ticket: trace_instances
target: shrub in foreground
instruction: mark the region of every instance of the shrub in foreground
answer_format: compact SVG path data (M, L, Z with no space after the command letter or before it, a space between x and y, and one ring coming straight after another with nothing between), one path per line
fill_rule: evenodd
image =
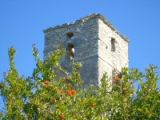
M131 69L123 68L121 72L112 80L108 79L107 74L102 77L100 86L95 86L91 85L87 88L83 88L83 80L81 80L79 70L81 67L81 63L72 63L72 72L68 72L62 68L58 61L60 60L60 56L64 54L64 50L62 50L60 44L55 51L48 57L43 61L38 58L38 51L33 45L33 54L36 63L36 67L33 71L32 76L26 77L26 78L18 73L15 67L14 60L15 49L12 47L8 50L9 55L10 67L8 71L4 75L4 79L0 83L0 93L4 100L4 109L6 110L1 113L1 117L5 120L30 120L35 119L42 120L46 119L51 120L62 120L60 119L69 120L134 120L139 120L143 119L154 120L160 119L160 89L156 86L159 79L155 71L157 67L152 65L146 68L145 73L139 72L138 69ZM108 84L110 81L114 81L112 85Z

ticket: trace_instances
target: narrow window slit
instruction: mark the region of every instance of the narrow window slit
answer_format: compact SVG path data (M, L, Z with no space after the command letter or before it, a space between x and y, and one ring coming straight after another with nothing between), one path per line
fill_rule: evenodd
M112 38L111 41L111 51L114 52L115 52L116 49L115 44L115 39Z
M74 44L70 42L67 44L66 53L66 58L69 60L73 60L74 58L75 51L74 48Z

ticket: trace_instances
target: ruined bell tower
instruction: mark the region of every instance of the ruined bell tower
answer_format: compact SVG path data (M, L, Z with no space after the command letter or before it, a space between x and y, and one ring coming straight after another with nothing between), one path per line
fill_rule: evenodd
M44 55L44 59L55 49L59 42L61 40L63 48L66 50L66 54L62 56L60 62L62 66L66 69L68 69L68 67L67 67L73 60L82 63L82 68L80 69L81 77L84 81L84 84L87 85L92 84L96 85L100 84L100 79L101 79L104 72L106 72L111 79L114 74L114 71L120 71L122 67L128 67L128 45L129 41L126 37L121 34L112 26L110 22L105 19L105 17L100 14L92 14L90 15L82 18L76 21L71 23L67 23L59 26L51 27L45 30L44 29L45 38Z

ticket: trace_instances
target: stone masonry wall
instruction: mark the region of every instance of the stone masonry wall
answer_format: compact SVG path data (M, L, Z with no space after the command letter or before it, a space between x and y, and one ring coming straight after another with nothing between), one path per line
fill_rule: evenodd
M49 28L45 30L44 31L45 36L44 53L44 59L54 50L60 41L62 42L62 46L65 50L66 48L68 43L73 43L75 52L74 57L74 61L81 62L83 66L80 70L81 76L81 77L84 81L84 85L85 87L91 84L97 85L100 84L100 79L101 79L104 72L107 72L109 77L111 78L112 76L112 72L114 68L120 71L122 67L128 67L128 44L129 40L118 32L111 24L110 22L105 19L102 15L98 14L93 14L88 16L87 16L80 19L76 21L71 23L67 23L60 26L57 26ZM70 60L66 59L66 55L62 55L60 62L62 66L66 69L70 71L70 65L72 61L73 60ZM115 48L116 48L115 52L111 51L111 39L114 38L115 40ZM67 37L67 33L70 33L68 32L72 32L74 36L71 38Z
M68 24L64 24L64 25L52 28L50 28L44 31L45 35L45 44L44 55L44 59L53 51L58 44L59 41L61 41L64 49L66 48L68 43L71 42L74 44L75 54L74 61L81 62L83 66L82 65L82 69L80 69L81 77L84 81L85 82L85 86L88 86L89 84L93 84L97 85L98 83L97 78L98 80L98 40L97 42L98 36L98 19L96 18L92 18L94 19L88 19L90 20L85 19L77 21L74 23ZM66 58L64 54L61 58L60 62L62 66L64 68L69 70L70 68L71 67L69 66L72 61L66 59ZM74 38L73 39L69 38L68 39L66 34L69 32L73 32L74 36Z
M99 24L99 35L98 46L99 46L98 50L99 58L98 62L99 70L99 80L100 80L104 72L107 72L111 79L112 76L112 72L114 68L115 69L119 71L121 71L121 68L124 67L128 67L128 41L125 41L117 32L113 30L109 27L108 27L100 18L98 22ZM114 38L115 40L115 52L111 51L111 39Z

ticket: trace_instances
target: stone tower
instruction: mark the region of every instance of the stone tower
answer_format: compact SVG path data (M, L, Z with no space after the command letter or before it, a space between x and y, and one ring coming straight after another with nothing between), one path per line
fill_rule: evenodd
M84 81L85 85L92 84L96 85L100 84L100 79L101 79L104 72L107 72L108 75L111 79L113 76L115 71L120 71L122 67L128 67L128 45L129 41L126 37L121 34L112 26L110 22L105 19L101 14L92 14L90 15L82 18L74 22L68 23L66 23L62 25L48 28L49 29L44 30L45 38L44 55L44 59L53 51L59 42L60 41L62 42L62 46L66 51L66 55L62 56L60 62L62 66L66 69L69 69L68 65L74 60L82 63L82 68L80 69L81 77Z

